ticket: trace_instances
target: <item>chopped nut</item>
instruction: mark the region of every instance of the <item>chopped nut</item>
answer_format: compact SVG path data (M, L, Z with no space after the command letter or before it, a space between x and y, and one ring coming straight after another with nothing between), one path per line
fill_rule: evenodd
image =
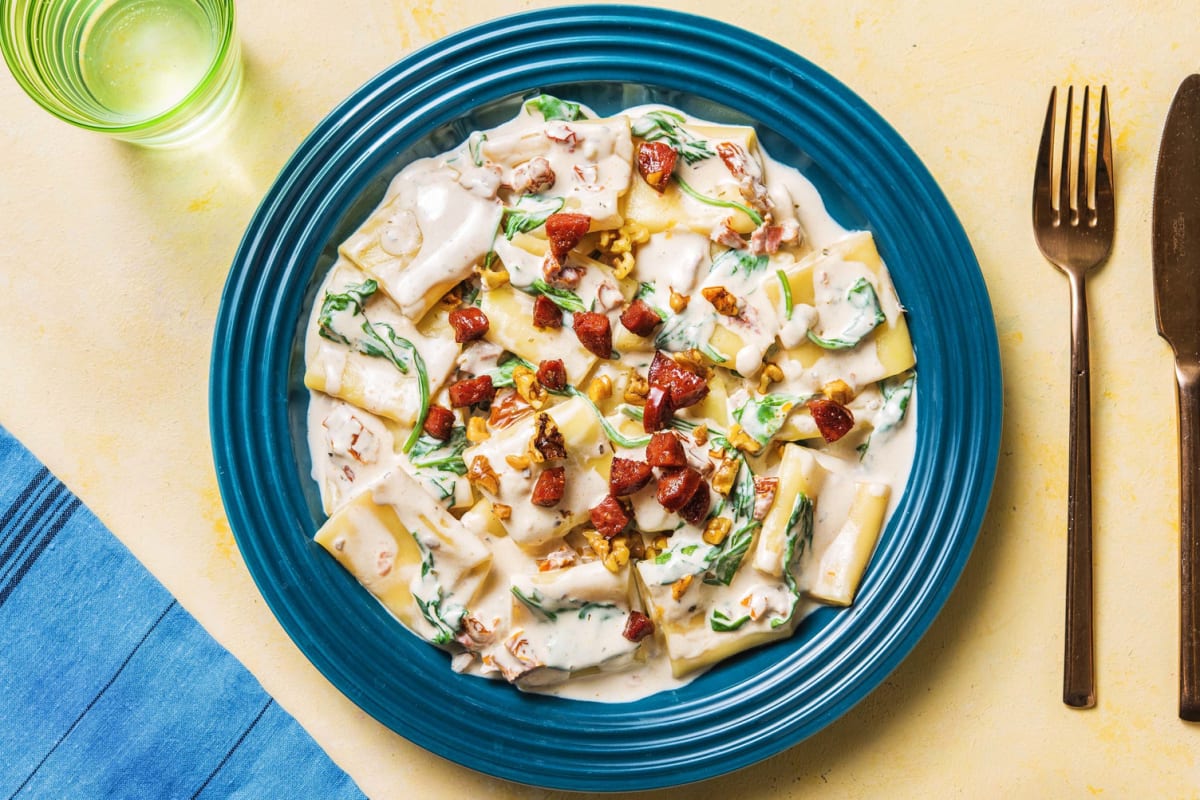
M636 531L631 531L625 535L627 539L630 558L635 560L639 560L645 558L646 546L642 534Z
M531 461L528 455L507 454L505 458L506 463L511 467L518 470L528 469L531 465Z
M534 370L519 364L513 370L512 374L515 388L519 396L529 404L533 409L538 410L542 408L548 396L547 392L538 381Z
M503 520L507 520L511 518L512 510L511 506L501 503L492 503L492 509L497 519Z
M713 286L702 288L701 293L713 306L718 313L727 316L734 317L738 315L740 310L738 299L723 286Z
M613 267L615 278L622 279L627 277L634 267L633 245L645 243L649 240L649 231L642 225L632 222L628 222L620 227L617 231L605 231L600 234L598 243L601 250L605 252L607 256L606 261Z
M687 307L690 300L690 296L680 294L671 287L670 292L669 304L672 310L677 314L681 314Z
M612 396L612 380L606 375L600 375L589 382L587 394L592 401L597 403Z
M707 443L709 436L708 428L706 424L702 424L693 429L693 438L697 446L702 446Z
M510 279L510 275L506 269L502 267L491 268L486 266L478 266L475 270L485 287L489 289L495 289L508 283Z
M761 444L746 433L739 424L734 424L729 432L728 439L733 446L738 449L751 454L756 454L760 452L762 448Z
M713 517L708 522L702 535L703 541L711 545L720 545L728 535L732 527L732 520L724 517Z
M723 496L727 496L731 490L738 474L741 464L740 459L725 454L721 451L723 455L711 479L711 485L713 489Z
M605 567L611 572L616 573L629 562L630 557L630 553L625 535L619 535L610 540L610 553L603 560Z
M488 429L486 421L481 417L473 416L468 419L466 434L468 441L475 443L482 442L490 438L490 432Z
M675 355L675 359L677 363L698 375L706 381L712 379L713 371L711 368L709 359L697 348L690 348Z
M590 529L584 529L583 534L584 538L590 548L597 559L604 560L610 553L611 549L611 545L610 541L597 531Z
M766 394L771 383L778 382L784 380L784 375L780 367L776 363L768 362L765 366L759 378L758 389L758 394Z
M839 379L835 379L821 387L822 393L829 399L843 406L849 404L854 398L855 394L853 388L845 382Z
M672 583L671 588L672 598L677 602L683 597L693 580L693 575L688 575L684 576Z
M485 455L476 455L469 466L467 476L471 483L479 486L494 495L499 493L499 478Z
M565 459L567 455L564 438L551 417L544 412L537 415L534 434L531 438L526 452L533 463L540 463L549 460L556 460Z
M460 306L462 302L462 284L457 284L443 295L439 302L443 308L454 309Z
M636 370L630 370L627 377L627 382L623 394L623 398L626 403L637 405L644 405L649 391L649 385L647 379L639 374Z

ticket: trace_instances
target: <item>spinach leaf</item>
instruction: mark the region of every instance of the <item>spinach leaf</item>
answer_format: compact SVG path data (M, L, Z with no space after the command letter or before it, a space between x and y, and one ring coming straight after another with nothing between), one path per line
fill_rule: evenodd
M782 270L777 270L776 273L781 285L785 311L785 320L790 321L794 311L790 282L786 273Z
M822 337L812 331L808 331L808 338L820 347L831 350L848 349L855 347L868 335L886 319L877 295L872 285L864 278L860 278L847 290L846 301L859 312L844 331L835 337L827 338Z
M422 434L409 453L409 459L414 467L442 472L451 472L460 476L465 475L467 471L463 453L468 444L463 425L452 428L451 437L447 442Z
M476 131L470 135L467 141L468 149L472 162L478 167L483 165L485 161L482 151L482 145L488 138L486 133Z
M527 607L539 613L551 622L558 620L556 610L552 610L545 607L543 599L540 593L535 588L530 595L527 595L515 585L511 587L511 593Z
M546 296L564 311L573 312L586 311L587 307L580 296L572 290L552 286L542 279L537 277L526 290L529 294Z
M738 202L704 195L692 187L676 173L674 177L683 192L698 201L711 206L729 208L741 211L753 221L755 225L761 226L765 221L758 212L746 205Z
M523 195L514 206L505 208L502 217L502 225L505 238L510 241L519 233L524 233L534 230L544 224L547 218L561 209L565 202L564 197L544 198L537 195Z
M747 615L734 619L730 617L720 609L713 609L709 620L711 629L716 632L729 632L736 631L746 623L750 621L751 617Z
M787 616L772 619L770 624L773 629L790 622L801 595L793 570L793 563L802 555L806 548L811 548L813 533L813 502L801 491L796 497L788 520L786 540L782 566L784 580L793 597L792 608Z
M755 532L761 524L755 520L751 519L726 537L715 556L709 570L711 578L706 578L705 582L712 584L729 585L749 548Z
M715 156L714 152L705 140L699 139L681 126L687 120L679 114L663 110L653 110L634 121L631 127L631 134L647 141L665 141L690 165Z
M547 94L543 94L526 101L525 106L527 111L536 111L542 114L544 121L562 120L569 121L577 121L585 117L581 107L578 103L563 100Z
M766 255L755 255L746 250L729 249L721 253L713 260L710 273L722 273L727 270L730 274L736 276L740 272L750 276L767 266L770 258Z
M424 361L414 344L404 337L397 335L391 325L382 322L372 323L365 313L365 301L378 290L378 284L373 279L360 284L348 285L343 293L326 292L318 319L319 332L322 337L351 347L367 356L384 358L406 376L411 366L416 368L418 382L419 408L415 424L401 450L407 455L421 434L430 403L430 385ZM347 311L362 319L359 331L361 335L353 340L344 332L334 328L333 315Z
M733 417L742 427L745 432L761 445L766 445L782 427L792 409L803 402L803 398L781 393L753 397L743 405L733 411Z
M342 293L326 292L318 319L318 333L324 338L347 345L352 344L347 337L333 328L333 314L350 310L353 315L362 314L367 299L379 289L376 280L369 279L361 284L349 284Z

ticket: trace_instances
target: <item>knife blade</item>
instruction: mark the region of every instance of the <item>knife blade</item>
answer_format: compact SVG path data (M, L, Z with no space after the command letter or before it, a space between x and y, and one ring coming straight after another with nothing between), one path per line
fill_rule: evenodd
M1178 424L1180 484L1180 644L1179 717L1187 721L1200 721L1200 585L1200 533L1197 529L1197 513L1200 509L1200 74L1190 75L1182 82L1172 102L1165 123L1156 170L1152 222L1152 253L1157 329L1174 351Z

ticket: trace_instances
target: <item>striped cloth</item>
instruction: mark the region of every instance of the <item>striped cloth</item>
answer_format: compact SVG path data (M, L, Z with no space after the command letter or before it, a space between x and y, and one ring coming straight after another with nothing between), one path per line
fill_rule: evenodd
M361 792L231 654L218 645L83 504L10 434L0 426L0 798L361 798Z

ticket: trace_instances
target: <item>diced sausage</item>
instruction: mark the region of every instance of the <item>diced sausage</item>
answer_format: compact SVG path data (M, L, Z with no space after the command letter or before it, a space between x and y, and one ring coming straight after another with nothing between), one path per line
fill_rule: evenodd
M855 421L852 413L849 409L833 400L822 398L815 398L806 403L823 438L830 443L837 441L852 429Z
M435 404L430 407L423 426L423 430L432 437L444 441L451 438L453 424L456 417L452 411L440 405Z
M635 335L643 337L649 336L662 321L656 311L641 298L635 300L620 314L620 320L623 326Z
M654 632L654 623L643 613L636 610L632 610L627 619L622 635L628 640L634 642L639 642Z
M606 538L611 538L622 532L631 520L630 516L617 498L610 494L605 497L599 504L589 510L590 519L592 524L598 532Z
M688 467L665 471L659 479L657 485L657 500L667 511L678 512L690 501L700 488L703 482L700 472Z
M584 235L588 232L592 219L586 214L564 212L550 215L545 222L546 234L550 244L551 255L556 262L562 263L570 250L577 246Z
M534 505L542 507L553 507L561 501L565 491L565 467L559 466L544 469L539 475L532 492L531 501Z
M711 494L707 486L702 481L694 495L678 512L684 520L694 525L700 523L708 513L711 501Z
M664 388L657 386L651 386L648 391L645 404L643 408L643 427L645 431L651 433L662 430L668 426L673 414L673 408L669 392Z
M538 328L562 328L563 318L562 310L549 298L544 295L539 295L534 299L533 318L533 325Z
M471 306L450 311L448 319L455 332L455 341L459 344L478 339L485 335L489 328L489 319L481 309Z
M612 353L612 333L609 319L603 314L586 311L581 311L573 313L573 326L575 334L583 347L599 357L609 359Z
M460 380L449 386L449 393L452 407L465 407L491 401L495 395L495 388L490 375L483 375L475 378Z
M647 379L651 387L658 386L669 392L673 409L677 410L691 406L703 399L708 394L709 388L705 377L682 365L673 358L662 351L656 351L648 372Z
M661 194L668 185L676 163L677 157L676 151L665 142L641 142L638 148L636 161L639 173L649 186Z
M630 495L638 491L648 484L653 475L651 466L647 463L641 461L615 456L612 460L610 468L610 492L617 497Z
M563 390L567 384L567 376L562 359L548 359L540 362L536 375L538 381L544 388L554 391Z
M671 431L661 431L653 434L646 448L646 459L649 465L655 467L674 468L687 466L687 458L681 441L678 435Z

